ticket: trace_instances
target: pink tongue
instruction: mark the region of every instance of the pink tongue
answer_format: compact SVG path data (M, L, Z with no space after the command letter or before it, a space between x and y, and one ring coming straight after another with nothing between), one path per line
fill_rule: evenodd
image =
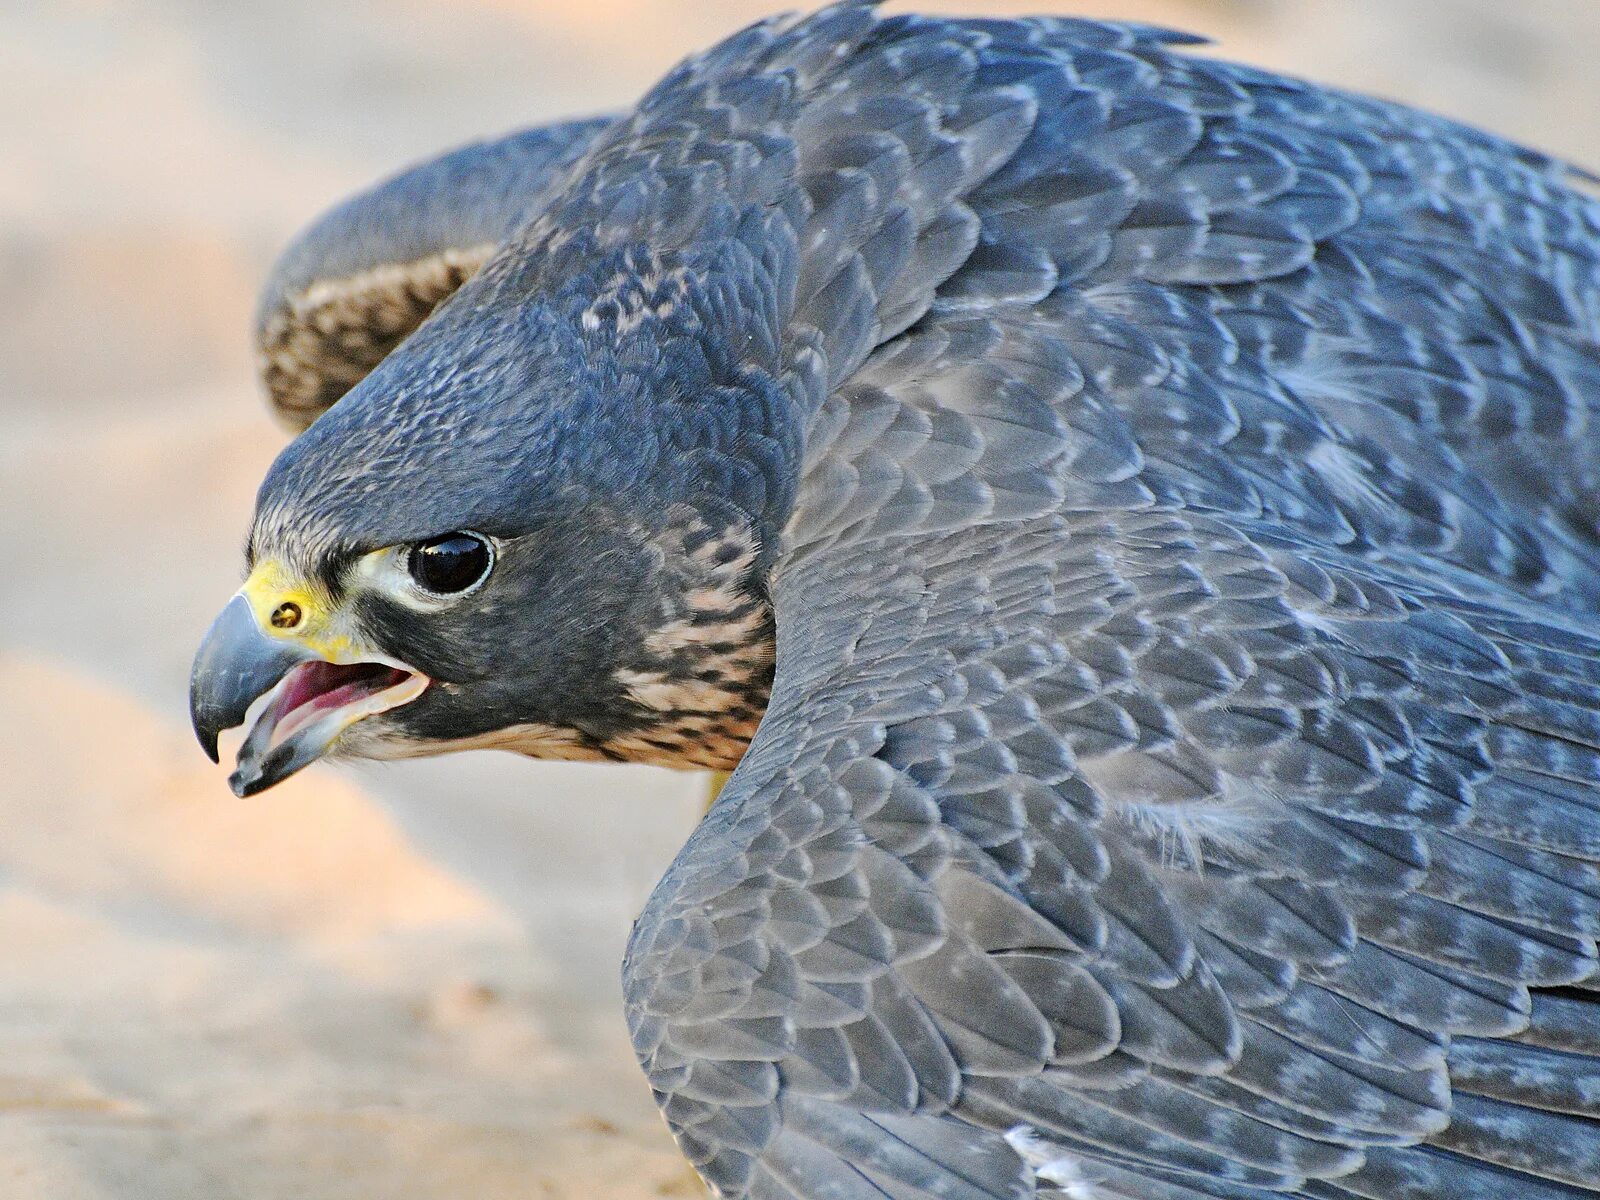
M295 669L287 680L278 707L285 716L308 704L316 711L337 708L361 695L373 693L403 681L405 673L381 663L336 664L317 661L303 664Z

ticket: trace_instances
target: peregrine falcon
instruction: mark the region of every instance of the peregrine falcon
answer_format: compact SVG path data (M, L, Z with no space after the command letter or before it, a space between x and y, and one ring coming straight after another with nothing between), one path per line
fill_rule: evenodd
M534 756L737 769L638 918L623 971L630 1037L678 1145L719 1197L757 1200L1540 1200L1600 1193L1600 207L1562 163L1443 118L1204 57L1181 34L1082 20L889 17L853 0L806 17L767 20L682 63L628 112L473 145L403 174L322 218L282 260L261 307L258 344L273 405L300 432L261 484L241 588L198 651L190 700L202 744L247 723L233 788L250 795L326 755L396 758L491 746Z

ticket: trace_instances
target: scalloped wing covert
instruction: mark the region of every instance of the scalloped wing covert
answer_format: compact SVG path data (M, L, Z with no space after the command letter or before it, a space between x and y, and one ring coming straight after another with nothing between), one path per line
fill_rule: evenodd
M1169 35L1082 22L884 20L849 4L797 25L763 25L685 67L609 137L618 158L671 141L681 170L714 150L784 160L803 194L783 208L799 249L783 278L788 362L807 409L805 473L772 580L780 652L772 705L748 756L641 916L624 971L634 1044L681 1147L719 1194L760 1200L978 1198L1548 1197L1590 1194L1600 1176L1600 1019L1588 995L1600 932L1600 637L1595 632L1600 215L1542 158L1434 117L1174 52Z

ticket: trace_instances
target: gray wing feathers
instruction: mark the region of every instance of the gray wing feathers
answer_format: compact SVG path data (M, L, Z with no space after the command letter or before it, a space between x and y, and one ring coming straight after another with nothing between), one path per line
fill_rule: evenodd
M739 185L761 195L788 388L806 422L804 474L772 579L780 652L772 705L750 753L641 916L625 975L639 1057L686 1152L722 1195L769 1197L1396 1197L1572 1196L1600 1179L1593 1086L1600 1025L1588 1000L1600 930L1600 862L1592 829L1600 767L1600 642L1586 625L1600 590L1594 420L1600 317L1593 248L1600 217L1540 158L1431 117L1173 53L1160 34L1076 22L879 20L851 4L795 26L766 24L683 68L633 119L639 141L657 110L691 126L704 156L725 136L788 174L740 166Z

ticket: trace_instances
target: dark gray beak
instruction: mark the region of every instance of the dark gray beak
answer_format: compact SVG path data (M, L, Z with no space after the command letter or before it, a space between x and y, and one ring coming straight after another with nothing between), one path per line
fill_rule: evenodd
M213 762L219 761L218 741L221 731L243 724L252 702L274 687L292 667L316 656L300 644L271 636L261 629L245 596L237 595L228 603L209 629L193 662L190 689L190 705L193 727L201 745Z

